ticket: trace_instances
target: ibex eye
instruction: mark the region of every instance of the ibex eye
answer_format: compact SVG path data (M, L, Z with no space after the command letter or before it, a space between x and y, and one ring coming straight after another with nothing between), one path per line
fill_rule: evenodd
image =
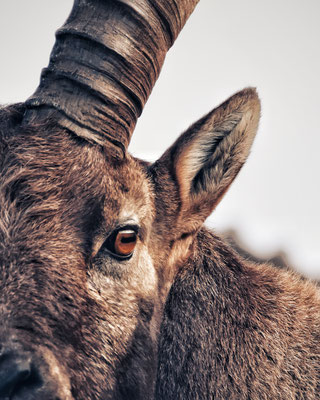
M117 236L116 234L114 245L114 249L116 254L122 256L128 256L132 254L136 244L137 240L137 235L135 231L133 230L120 230L122 231L118 231Z
M131 257L135 248L137 241L137 233L134 229L125 228L120 230L119 230L110 235L110 236L106 241L104 245L112 254L118 257L123 259L127 259Z

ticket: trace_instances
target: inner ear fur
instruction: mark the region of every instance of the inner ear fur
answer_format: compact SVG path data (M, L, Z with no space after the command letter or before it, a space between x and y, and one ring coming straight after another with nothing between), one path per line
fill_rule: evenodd
M159 161L162 166L170 170L178 187L180 202L179 216L181 227L181 233L187 233L197 230L217 205L247 159L258 126L260 114L260 102L255 89L247 88L237 93L194 124L185 132L177 140L164 154Z

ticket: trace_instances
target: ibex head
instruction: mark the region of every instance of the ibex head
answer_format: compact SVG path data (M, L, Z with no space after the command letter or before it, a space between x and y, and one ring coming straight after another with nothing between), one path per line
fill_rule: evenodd
M244 163L256 131L259 117L259 101L254 89L247 89L237 94L196 123L154 164L150 165L129 155L126 150L135 124L158 76L167 50L171 46L197 2L172 0L76 0L72 12L65 25L59 30L49 66L43 72L39 88L26 103L1 110L0 244L0 399L151 399L153 395L157 356L157 341L164 302L175 274L187 256L197 231L219 201Z

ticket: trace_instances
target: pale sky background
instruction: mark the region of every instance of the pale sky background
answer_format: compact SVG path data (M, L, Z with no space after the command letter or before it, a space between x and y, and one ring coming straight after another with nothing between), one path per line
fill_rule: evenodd
M248 161L235 182L207 223L218 230L234 228L250 250L267 256L281 248L287 253L291 264L297 269L310 276L320 278L320 153L320 129L319 125L320 103L320 0L201 0L169 54L161 75L136 129L130 148L134 155L155 160L190 124L238 90L248 86L257 86L262 102L262 116L259 132ZM38 84L41 69L47 65L50 52L54 42L54 32L65 20L72 6L73 0L1 0L0 5L0 100L2 104L25 100L35 89Z

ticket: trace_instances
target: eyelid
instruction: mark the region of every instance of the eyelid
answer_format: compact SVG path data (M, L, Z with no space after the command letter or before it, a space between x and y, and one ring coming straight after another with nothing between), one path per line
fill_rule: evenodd
M111 231L109 235L108 234L108 238L112 233L127 230L132 230L137 234L139 233L140 229L140 227L135 223L125 223L120 225Z
M128 260L132 257L133 253L129 254L131 255L125 256L121 256L115 253L114 253L107 248L103 248L105 249L103 251L107 253L112 257L118 260L123 261Z
M124 224L121 226L119 226L111 231L106 238L105 241L112 235L122 231L134 231L136 234L138 239L142 240L140 227L136 224Z

